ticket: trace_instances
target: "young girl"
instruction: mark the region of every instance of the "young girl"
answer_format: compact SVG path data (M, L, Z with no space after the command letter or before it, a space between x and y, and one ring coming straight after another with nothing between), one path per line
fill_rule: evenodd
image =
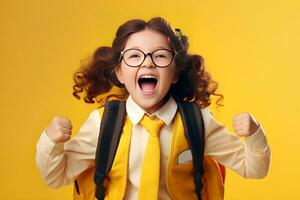
M98 102L102 106L111 97L126 100L126 113L132 128L128 135L129 140L127 148L121 145L125 137L123 133L114 162L127 169L121 172L120 177L125 177L126 182L114 181L110 176L106 199L145 199L142 194L147 194L147 189L144 185L143 163L151 136L149 136L150 131L141 125L144 115L164 122L159 132L160 159L158 179L150 193L155 195L148 199L181 199L175 195L180 194L186 199L194 199L193 194L182 194L190 181L190 177L184 177L170 183L169 169L178 168L192 171L191 160L187 154L182 164L178 156L173 154L176 148L187 141L176 141L173 136L177 125L175 119L178 113L176 100L196 102L201 109L205 130L205 155L210 157L246 178L264 178L268 173L270 157L270 150L262 127L249 112L237 114L233 119L233 127L238 137L229 133L224 125L217 122L207 108L211 103L211 95L219 96L217 105L224 95L215 93L218 85L205 70L201 56L188 54L188 39L177 29L173 30L169 24L162 18L157 17L146 22L142 20L131 20L121 25L117 31L112 47L99 47L95 52L90 62L79 70L74 76L75 85L73 95L79 99L79 93L86 91L85 102L90 103ZM91 112L88 118L76 136L71 138L72 130L71 120L63 117L54 117L52 121L42 134L37 145L37 165L44 179L49 186L56 188L72 183L82 172L95 165L95 155L101 119L100 108ZM117 155L122 151L126 156L124 160ZM173 155L177 160L175 164L169 161ZM172 185L178 185L176 191L172 190ZM241 141L239 137L245 137L245 142ZM113 170L119 170L113 165Z

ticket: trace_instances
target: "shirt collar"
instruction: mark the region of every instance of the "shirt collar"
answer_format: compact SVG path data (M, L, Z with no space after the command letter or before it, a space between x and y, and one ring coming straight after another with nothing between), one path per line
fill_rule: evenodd
M151 115L152 116L156 116L163 121L168 126L170 125L177 111L177 104L173 97L171 96L168 100L161 108ZM133 124L134 125L138 124L143 117L146 112L138 105L135 103L131 96L129 96L126 102L126 110L129 117Z

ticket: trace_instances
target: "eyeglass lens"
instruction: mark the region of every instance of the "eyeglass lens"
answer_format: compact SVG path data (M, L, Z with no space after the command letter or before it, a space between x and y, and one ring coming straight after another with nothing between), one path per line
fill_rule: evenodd
M133 67L139 66L143 63L146 58L146 54L142 51L137 49L130 49L123 52L123 58L126 64ZM150 54L152 60L156 66L161 67L169 66L172 61L173 57L173 53L174 52L163 49L160 49L155 51Z

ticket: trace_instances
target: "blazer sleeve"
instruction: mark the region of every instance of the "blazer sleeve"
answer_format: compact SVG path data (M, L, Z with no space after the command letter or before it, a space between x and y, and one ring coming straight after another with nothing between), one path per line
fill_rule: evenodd
M242 176L246 178L263 178L268 174L270 162L271 152L262 126L259 122L259 128L252 136L246 137L244 141L239 138L228 131L224 125L220 123L215 120L211 111L205 108L201 110L203 117L205 129L205 155L211 157L221 164L233 170Z

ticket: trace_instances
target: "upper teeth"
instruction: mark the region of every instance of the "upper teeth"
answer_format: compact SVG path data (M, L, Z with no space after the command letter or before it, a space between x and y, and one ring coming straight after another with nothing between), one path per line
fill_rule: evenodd
M143 75L139 78L156 78L154 76L150 75Z

